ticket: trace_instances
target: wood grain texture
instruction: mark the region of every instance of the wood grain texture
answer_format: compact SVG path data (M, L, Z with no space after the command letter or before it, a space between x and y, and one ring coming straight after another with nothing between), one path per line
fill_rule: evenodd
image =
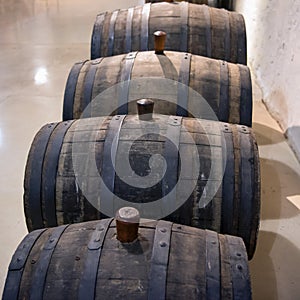
M64 110L64 115L73 115L74 120L81 117L85 106L83 97L84 91L83 86L90 86L92 98L90 104L91 116L95 117L116 114L119 96L123 93L121 79L125 72L130 72L127 76L133 84L129 83L129 90L127 99L133 99L133 92L137 93L145 91L157 90L157 94L161 89L160 99L155 99L154 111L158 113L175 115L177 112L176 105L179 101L177 95L180 87L175 85L180 81L181 66L185 58L185 53L165 51L163 55L158 55L153 52L138 52L132 60L132 70L126 71L126 64L128 60L125 55L119 55L112 57L104 57L100 63L95 64L95 60L85 62L82 66L76 85L72 114ZM228 63L218 60L192 55L190 63L187 68L188 82L190 89L187 101L187 108L190 117L207 109L201 104L202 98L208 105L221 121L252 126L252 88L250 71L247 66ZM93 83L87 84L87 80L91 80L85 75L92 67L97 69ZM164 83L170 85L175 81L173 89L167 89L156 84L159 78L168 80ZM134 102L128 104L128 114L136 113L136 106ZM71 83L67 82L66 90L71 88ZM173 99L173 104L162 100ZM70 101L69 97L63 101ZM161 81L162 86L165 81ZM195 98L199 93L199 98ZM229 113L224 114L224 110Z
M148 43L146 50L141 43L141 38L146 37L142 32L142 18L146 16L143 13L143 6L135 6L132 18L131 35L131 49L125 47L127 36L126 28L128 10L119 10L115 25L110 26L110 22L115 22L112 16L113 12L100 14L97 18L94 27L98 29L93 31L92 41L99 41L98 44L92 43L91 47L92 59L100 57L121 54L129 51L150 50L154 50L154 43L152 35L156 30L161 30L167 32L167 37L165 46L165 50L181 51L183 48L182 36L184 35L182 28L187 28L187 39L184 46L189 53L206 56L218 59L228 60L229 62L246 64L246 31L243 17L237 13L197 4L189 3L187 9L188 19L182 18L184 7L183 3L171 3L163 2L151 4L148 23L145 21L148 26ZM109 39L109 29L113 27L115 31L113 39ZM113 50L110 52L108 45L113 43ZM94 35L101 35L101 39L98 38Z
M187 0L187 2L197 4L203 4L208 5L212 7L219 8L224 8L230 10L234 9L233 8L233 5L232 0ZM153 3L166 2L180 2L183 0L170 0L166 1L162 0L145 0L145 3L149 3L149 2Z
M171 223L172 227L169 245L168 262L165 282L161 283L165 286L164 294L158 295L158 299L247 299L251 299L251 287L248 268L247 255L241 239L237 237L225 236L209 231ZM32 276L38 272L46 273L45 281L37 292L45 299L78 299L80 283L86 266L91 258L92 251L95 255L98 250L91 250L89 246L95 232L106 220L102 220L69 225L62 233L53 252L47 268L38 269L41 264L42 254L55 229L48 229L40 235L27 255L20 283L14 287L19 290L17 299L32 299ZM96 281L89 284L94 299L149 299L149 274L152 261L161 259L153 251L155 242L159 242L155 237L155 232L157 221L152 221L140 225L138 238L134 243L123 244L116 239L116 231L115 222L113 221L107 231L96 268ZM8 297L4 291L3 300L15 300ZM221 292L211 286L219 287ZM10 269L8 276L14 271Z
M176 204L173 211L164 216L167 220L200 228L207 228L218 232L237 235L244 239L250 259L254 254L259 221L260 191L259 162L256 142L251 129L243 126L190 118L183 118L180 128L179 145L179 153L176 170L177 181L176 186ZM105 183L108 173L103 171L105 141L110 130L111 117L76 119L65 133L57 161L50 161L52 148L48 146L47 165L51 163L58 166L56 180L44 178L41 190L44 186L55 191L54 204L46 206L56 208L50 215L56 215L57 224L75 223L103 218L104 210L101 214L94 206L101 205L101 193L100 174ZM111 193L130 203L152 203L163 197L163 184L162 161L157 159L150 163L154 155L168 158L169 153L165 151L165 146L169 124L169 116L155 114L152 122L140 121L137 115L126 115L120 130L114 165L112 171L114 181ZM46 208L43 198L38 199L41 209L39 217L42 221L42 225L33 227L31 220L33 208L28 200L30 187L28 183L32 181L30 169L35 158L32 150L27 163L28 167L25 176L26 204L26 215L29 230L40 228L47 224L44 216L48 215L42 209ZM44 127L36 136L33 148L43 135ZM146 176L154 176L153 184L148 184ZM118 202L112 200L113 211L118 210ZM184 186L192 186L190 191L187 195ZM227 144L229 153L225 156ZM141 181L147 184L140 186ZM36 185L42 184L37 180ZM248 173L252 176L243 176Z

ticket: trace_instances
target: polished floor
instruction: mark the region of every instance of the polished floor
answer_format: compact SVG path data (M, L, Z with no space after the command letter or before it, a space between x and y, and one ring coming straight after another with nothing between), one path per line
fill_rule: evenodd
M10 258L17 245L27 232L24 220L22 198L24 169L29 148L35 134L44 123L61 120L62 98L68 72L73 63L89 57L89 46L92 27L97 12L135 5L143 1L115 0L108 1L94 0L81 1L77 0L0 0L0 150L0 203L1 207L0 218L0 291L2 291ZM258 140L261 163L262 189L262 207L260 232L257 250L254 258L250 264L254 299L300 299L300 215L300 166L284 137L276 121L271 118L264 106L259 88L255 84L254 95L254 129Z

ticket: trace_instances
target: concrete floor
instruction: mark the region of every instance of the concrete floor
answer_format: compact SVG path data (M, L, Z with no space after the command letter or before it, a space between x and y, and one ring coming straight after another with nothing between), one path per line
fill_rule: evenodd
M0 131L0 155L1 159L0 178L0 204L2 208L0 214L0 290L2 294L8 264L18 244L27 232L24 221L22 201L24 168L29 148L35 134L41 126L48 122L61 120L62 100L65 83L69 70L73 63L89 57L89 44L92 27L97 12L136 5L142 1L114 0L110 1L88 0L84 1L72 0L45 0L41 1L27 0L0 0ZM300 219L299 215L300 203L300 166L277 124L270 116L264 106L259 88L255 85L254 94L254 127L259 145L261 161L262 189L262 208L260 232L257 250L254 258L250 264L254 299L300 299L300 289Z

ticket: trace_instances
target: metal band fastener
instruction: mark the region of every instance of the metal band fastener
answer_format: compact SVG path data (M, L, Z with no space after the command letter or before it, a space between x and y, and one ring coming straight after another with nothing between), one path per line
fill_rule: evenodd
M240 140L241 161L240 168L240 206L238 230L239 236L243 238L247 249L249 249L252 229L252 225L254 206L254 186L255 182L254 177L254 170L253 166L254 162L254 152L253 145L251 141L251 137L249 129L245 126L239 126Z
M181 129L182 117L170 116L169 118L167 131L164 151L164 155L166 162L167 168L164 176L162 182L162 196L164 197L163 206L163 210L169 211L172 209L168 209L175 203L177 197L176 186L178 178L178 171L179 149L180 137Z
M39 260L36 264L36 268L32 277L31 283L30 294L30 300L39 300L43 298L44 289L47 273L52 256L56 246L61 236L66 229L70 225L64 225L58 227L53 230L53 232L49 238L40 254Z
M114 215L113 198L114 194L115 176L115 163L118 146L120 131L124 120L126 116L124 115L117 115L111 119L104 144L103 155L102 169L101 173L102 181L100 191L100 200L101 202L99 207L105 207L105 211L110 213L111 216Z
M220 296L220 265L219 252L219 248L218 233L211 231L207 230L205 231L206 235L206 295L207 299L218 299Z
M247 256L246 255L244 245L241 239L233 236L226 235L224 240L228 242L227 243L228 251L230 254L228 259L230 264L230 271L232 286L232 291L234 299L241 299L250 300L252 299L251 292L250 276L249 272Z
M243 134L250 134L251 132L249 127L242 125L236 125L238 130L238 132L242 133Z
M185 55L184 53L181 63L178 82L179 81L178 87L177 102L177 110L176 115L181 116L188 116L188 107L189 91L190 71L191 59L192 55L187 53Z
M94 86L95 76L98 69L99 65L103 59L102 57L91 62L90 67L87 74L85 78L83 92L83 97L81 106L82 116L84 118L92 117L91 116L91 105L93 88Z
M166 288L167 272L169 257L170 245L172 229L172 223L164 221L158 221L155 232L151 261L149 279L148 300L164 300L166 295Z
M75 96L76 89L77 83L81 68L85 64L87 60L83 62L79 62L74 65L71 70L68 77L64 95L63 112L63 121L73 119L73 111Z
M227 122L229 121L229 114L230 116L229 109L230 105L229 104L229 73L228 66L227 62L224 61L220 61L220 93L219 108L219 112L218 116L220 121Z
M134 64L134 62L138 52L132 52L127 54L123 62L123 64L120 78L119 89L119 95L118 110L118 114L127 114L128 112L128 99L130 82L132 69Z
M234 155L233 154L234 160L234 171L233 171L235 175L234 178L234 190L233 211L233 216L235 216L232 221L233 224L231 234L234 235L238 235L238 226L240 211L241 191L240 193L241 180L242 180L240 171L241 163L241 150L240 152L241 147L240 138L241 134L238 131L238 127L237 125L233 125L231 126L232 132L232 139Z
M78 299L81 300L91 300L95 299L95 292L98 270L99 264L103 246L104 244L105 238L110 227L110 225L113 220L112 218L110 219L106 219L99 222L96 227L93 233L90 241L88 245L88 251L83 272L81 278L79 286Z
M11 262L9 266L3 294L3 300L13 300L18 299L19 290L23 272L24 270L25 264L32 249L35 243L41 235L46 229L39 229L41 230L36 230L30 233L22 240L12 258Z
M45 208L42 210L45 223L46 227L52 227L57 226L56 211L55 192L56 194L56 178L60 154L64 138L66 133L74 121L73 120L64 122L58 124L50 138L44 158L42 177L42 194L41 192L42 206Z
M221 226L222 232L228 234L233 232L234 224L233 225L234 213L234 203L235 169L234 150L231 125L225 123L223 126L223 131L222 148L227 150L222 152L222 156L223 154L222 160L225 165L225 170L223 178L222 189L222 199L221 222Z

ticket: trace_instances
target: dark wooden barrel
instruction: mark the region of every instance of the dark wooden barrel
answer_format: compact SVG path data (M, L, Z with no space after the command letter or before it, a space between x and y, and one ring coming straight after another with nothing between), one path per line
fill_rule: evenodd
M245 22L242 15L235 12L230 12L226 10L213 8L205 5L199 5L186 2L174 3L169 3L163 2L161 3L147 4L128 9L123 9L99 14L96 19L93 30L91 42L91 59L127 53L134 51L145 51L154 49L153 41L150 37L156 30L164 30L168 35L166 42L166 50L180 51L224 60L235 63L246 64L247 58Z
M254 253L259 222L260 196L260 185L259 162L257 146L252 130L244 126L211 121L154 114L152 121L141 121L137 115L90 118L45 125L36 135L32 144L27 161L24 183L24 204L27 226L30 231L35 229L98 219L108 216L113 216L120 203L120 198L131 205L137 205L144 218L166 219L181 224L210 229L219 232L243 237L250 259ZM163 163L157 156L165 160L165 173L160 173ZM101 214L94 206L99 207L100 202ZM144 212L139 206L145 207Z
M84 117L111 115L113 110L117 113L128 114L136 113L136 107L135 103L123 106L124 101L129 102L132 90L139 91L139 84L132 84L132 81L145 79L143 84L150 90L149 86L153 81L151 90L158 90L158 83L151 78L172 80L180 82L176 90L175 100L181 107L172 106L167 102L156 103L155 109L157 113L190 116L187 111L195 97L189 96L189 89L184 89L183 85L188 86L203 97L213 110L220 121L240 124L248 126L252 126L252 88L250 71L247 66L229 63L200 56L177 52L166 51L162 54L155 54L153 50L126 54L89 61L76 63L71 70L66 85L64 99L63 120L69 120ZM125 80L131 80L122 87L122 98L112 92L112 96L100 97L102 93L108 93L118 84ZM174 94L174 87L166 88L160 93L156 91L158 95ZM111 108L111 102L115 103L116 110ZM185 105L187 110L181 109ZM83 113L88 106L89 109ZM148 76L152 80L147 80ZM166 85L171 83L167 81Z
M105 220L66 225L55 228L38 230L29 233L20 244L14 254L10 263L3 294L3 300L28 299L61 300L72 299L86 300L99 299L196 299L226 299L247 300L251 299L251 287L247 257L244 245L240 238L227 235L221 235L209 230L202 230L163 221L145 223L140 225L138 239L132 243L123 244L116 237L115 221L110 219Z
M233 1L231 0L189 0L186 2L197 4L203 4L208 5L212 7L219 8L224 8L230 10L234 9L233 8ZM168 2L181 2L181 0L175 0L177 1L171 0L145 0L145 3L149 3Z

